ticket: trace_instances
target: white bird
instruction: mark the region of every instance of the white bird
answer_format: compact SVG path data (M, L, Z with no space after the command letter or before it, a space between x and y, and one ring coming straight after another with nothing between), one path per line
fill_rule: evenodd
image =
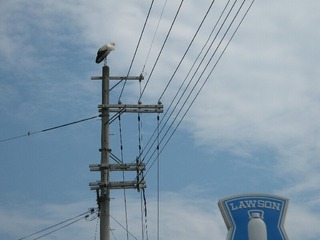
M96 63L98 64L104 60L111 51L115 49L115 43L111 42L113 43L109 43L104 45L98 50L96 58Z

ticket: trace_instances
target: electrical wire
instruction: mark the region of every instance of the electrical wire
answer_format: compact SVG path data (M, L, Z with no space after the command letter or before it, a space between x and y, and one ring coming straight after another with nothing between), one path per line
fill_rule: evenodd
M162 152L183 120L185 116L200 93L200 92L211 75L216 66L220 60L226 49L233 38L238 29L246 16L252 5L254 1L252 1L250 5L233 33L227 44L224 48L218 59L211 70L209 74L198 91L196 95L187 109L187 111L185 112L175 128L165 143L160 153ZM194 91L196 86L199 82L204 73L212 59L215 54L220 46L231 26L235 20L239 13L245 1L246 0L244 0L241 5L233 19L229 25L221 40L218 45L218 46L215 50L203 71L202 71L201 75L189 94L183 105L174 119L168 129L164 135L161 139L160 143L163 143L162 142L169 132L169 130L173 125L176 120L182 109L185 105L187 101L190 97L192 92ZM155 149L152 154L148 159L146 166L150 162L154 154L157 150ZM149 171L150 170L157 159L155 159L151 164L148 169L145 175L146 176ZM150 151L156 140L157 139L155 139L151 147L150 146L148 152ZM235 1L232 7L232 9L236 2L237 1ZM230 14L230 10L227 16L227 18ZM144 162L146 157L143 157ZM211 47L206 51L208 52ZM219 33L222 27L221 25ZM149 143L151 138L150 138L148 142ZM226 20L225 18L224 23ZM161 132L163 129L162 127Z
M199 32L209 13L215 1L216 0L213 0L210 5L202 20L195 33L186 50L176 68L170 79L164 89L159 98L158 102L161 102L161 100L164 94L168 88L177 71L181 65L190 48Z
M143 188L141 193L140 195L141 221L141 228L142 240L144 240L144 239L146 235L146 239L148 240L147 224L146 213L145 215L143 214L146 210L146 202L144 201L145 197L145 189ZM139 155L136 159L137 168L139 164L140 166L141 160L141 158L140 157L142 153L142 138L143 140L142 133L142 124L141 115L138 111L138 117L137 121L138 125L138 151ZM140 175L142 175L142 179L144 179L143 172L144 171L141 171L137 170L137 174L136 179L138 187L140 183ZM139 83L140 96L141 95L142 89L141 80ZM140 188L138 188L138 191L140 191ZM144 209L143 206L143 202L144 204ZM146 231L146 233L143 232Z
M51 234L62 229L75 223L83 219L81 218L76 220L75 220L65 225L58 228L47 233L33 239L34 240L36 240L42 238Z
M237 1L238 0L235 0L232 6L224 20L214 38L208 48L197 67L182 94L180 97L171 113L167 119L168 120L170 119L176 108L182 99L182 98L186 92L186 91L190 85L197 73L200 68L200 67L205 59L218 36L227 19L232 11ZM164 135L166 135L178 117L180 113L190 97L195 88L199 82L203 74L207 68L215 54L222 41L223 41L225 36L227 32L226 32L214 52L211 56L211 57L207 63L200 76L192 88L188 95L184 101L183 105L181 106L169 127ZM232 24L230 24L227 31L230 29L231 25ZM188 72L187 77L189 74Z
M160 123L159 119L160 117L158 112L157 119L157 161L156 159L157 163L157 240L161 239L160 238L160 145L159 136L160 134L159 129Z
M30 131L26 134L20 135L13 137L0 140L0 143L3 142L14 140L19 138L26 137L36 134L45 132L55 130L59 128L61 128L76 124L86 121L94 119L99 117L99 115L97 116L95 116L79 120L64 124L49 128L37 131L32 132Z
M115 235L113 230L111 228L110 231L115 240L117 240L116 236Z
M183 115L174 129L167 140L164 144L160 152L161 153L167 145L170 140L183 120L190 109L202 90L204 86L210 77L212 73L216 67L222 56L226 50L230 43L233 38L238 30L244 19L248 13L252 6L255 0L253 0L250 4L248 8L238 24L235 30L231 36L229 40L221 53L218 59L202 84L200 88L193 99L192 100L192 101ZM151 164L151 166L149 166L149 170L153 165L154 164L156 160L156 158ZM245 1L246 0L244 0L241 6L242 7ZM165 136L161 139L160 143L161 143ZM148 173L148 170L145 174L145 177ZM238 14L240 10L240 8L237 13Z
M122 129L121 118L120 116L118 117L119 123L119 131L120 149L121 158L120 160L123 165L124 160L123 162L124 157L123 150L123 146ZM125 206L124 210L125 212L125 220L126 226L127 240L129 240L128 221L127 203L126 190L127 189L123 189L124 204ZM122 180L125 181L125 174L123 170L122 173Z
M155 68L157 64L161 54L167 41L172 29L174 25L181 8L184 1L185 0L182 0L180 3L180 4L172 22L167 34L160 50L157 57L155 62L150 73L142 91L139 98L139 102L140 102L143 94L149 82Z
M86 118L68 123L45 129L32 132L30 130L28 133L0 140L0 143L13 140L24 137L29 137L29 136L37 134L54 130L65 127L70 126L76 124L94 119L103 116L101 115L97 115L92 117ZM125 109L123 108L109 119L109 124L110 124L115 120L116 120L118 116L122 115L124 113Z
M164 138L168 133L168 132L177 118L179 114L181 111L181 109L180 109L174 120L171 124L167 131L164 135ZM145 155L148 155L149 151L153 148L152 147L155 143L156 139L155 139L149 148L149 149ZM168 117L166 122L162 128L160 132L162 132L162 131L170 118L174 110L173 110L169 117ZM213 40L210 46L205 55L206 56L214 41ZM151 137L148 142L147 145L151 142L152 137ZM203 60L202 60L197 69L199 69L200 65L202 64ZM222 12L219 19L220 19L223 13ZM219 30L220 33L220 31L222 27L222 25ZM206 45L209 39L208 37L208 39L205 45ZM228 17L230 13L230 11L229 10ZM165 116L166 114L169 111L166 111ZM153 156L155 152L155 150L152 155ZM147 157L143 157L144 160ZM153 134L154 135L156 130L155 130ZM191 93L190 93L188 98L189 98ZM179 103L181 99L182 98L180 98ZM152 157L149 158L149 159L150 160ZM225 18L224 23L226 20ZM217 37L216 35L215 39ZM204 49L203 47L202 51ZM187 77L189 75L188 73ZM163 140L162 138L161 142ZM233 5L234 6L235 2ZM226 8L225 6L225 8L224 11ZM211 33L210 36L212 33L211 31ZM199 56L198 54L198 56L197 59ZM189 81L189 83L188 86L190 83ZM184 104L185 105L186 101ZM204 57L203 58L204 60ZM194 87L193 88L194 90ZM177 104L176 105L177 107Z
M164 134L160 140L159 137L161 133L175 111L191 82L190 81L181 96L162 128L160 129L160 125L164 119L163 117L159 122L159 114L157 117L157 127L155 131L157 134L154 143L156 143L156 147L155 151L157 155L156 159L152 162L151 161L154 155L153 153L148 159L147 164L151 163L150 169L156 160L157 164L157 239L159 240L160 236L160 204L160 155L167 145L194 103L216 67L222 56L226 50L252 5L254 1L253 0L223 50L195 95L180 118L170 135L169 132L180 115L197 86L208 67L234 21L235 18L232 21L213 54L211 56L197 81L193 86L187 97ZM87 212L86 212L40 231L19 239L22 240L36 235L58 226L63 225L34 239L39 239L55 232L88 217ZM54 130L96 118L100 116L94 116L80 120L37 131L1 140L0 142L8 141L40 133ZM213 0L202 21L180 61L173 74L159 98L159 102L167 90L171 82L189 50L214 2ZM169 30L146 83L142 91L140 90L139 102L143 95L166 43L184 0L182 0ZM121 161L123 164L123 152L121 122L120 115L124 112L124 108L123 111L118 113L111 118L110 118L109 122L113 122L117 117L119 120L121 155L120 163ZM146 19L133 57L129 68L127 76L129 76L144 30L154 1L152 2ZM144 205L146 238L148 239L147 214L147 204L144 187L142 193L143 201ZM141 149L140 122L140 115L138 115L139 141L139 158L143 154L145 154L143 159L147 159L146 157L153 145L145 152ZM118 221L111 216L127 233L127 239L129 239L129 235L136 239L128 230L127 210L126 201L126 196L124 191L126 222L126 227L122 226ZM213 43L213 40L212 42L194 74L192 80L203 62ZM183 86L182 84L170 105L171 106L175 100ZM123 92L127 81L126 78L119 97L119 102ZM244 0L236 15L237 16L245 1ZM150 137L147 145L152 142ZM149 57L150 47L147 59ZM222 27L222 25L218 32L219 33ZM160 20L159 19L158 25L159 27ZM144 178L148 172L142 177ZM162 148L160 151L160 144ZM116 84L119 84L122 80ZM170 111L166 111L166 114Z
M195 84L189 85L192 83L189 83L188 87L191 86L191 90L188 95L185 99L183 105L179 109L167 130L160 139L155 139L156 145L155 153L157 151L157 157L152 163L153 153L148 159L147 163L149 166L147 173L142 177L144 178L155 162L156 160L159 172L159 159L158 157L163 151L181 123L199 95L212 73L234 36L237 31L250 8L253 3L253 0L242 19L238 25L236 29L233 33L227 44L220 55L209 73L205 79L190 103L186 106L193 93L204 75L217 51L220 47L222 42L225 38L239 12L243 5L245 1L244 0L241 5L237 13L231 22L229 26L223 35L221 40L208 61L197 80ZM146 235L148 239L147 217L146 202L145 192L144 188L142 194L143 194L145 209L145 225ZM217 35L216 35L199 65L196 71L197 72L203 64L204 60L208 54L213 44L217 38ZM220 33L233 7L232 7L220 28L218 31L218 35ZM145 90L149 80L150 80L150 75L148 80L143 90L140 94L140 100ZM157 136L159 136L164 127L159 131L159 123L156 130ZM179 120L170 135L170 130L172 130L174 123ZM162 95L158 98L161 99L165 91L167 91L168 85ZM146 155L143 156L143 161L147 160ZM159 230L157 230L157 237L159 240ZM162 148L160 151L160 145L161 144ZM195 77L195 73L192 78L193 79ZM182 117L178 118L182 113ZM162 49L158 56L160 56ZM170 120L171 116L167 118ZM144 148L142 152L146 151ZM180 98L179 102L183 99ZM167 122L163 125L166 126ZM140 157L142 155L139 153ZM174 112L176 108L175 106ZM150 147L150 149L154 147ZM181 111L184 110L184 112Z
M216 66L220 60L225 51L241 24L251 7L254 1L253 0L250 5L245 14L242 18L236 29L233 33L227 44L224 48L218 59L202 84L200 88L192 100L187 109L182 116L169 137L160 152L159 146L167 135L168 130L161 139L162 140L157 139L157 146L156 150L158 153L157 155L158 169L159 172L159 155L167 145L188 112L201 91L211 75ZM212 59L221 43L224 38L229 30L245 1L244 0L236 15L229 26L218 46L214 52L211 57L201 74L196 84L194 85L187 98L188 99L195 88L196 87ZM62 127L88 120L98 117L96 116L94 117L77 121L67 124L60 125L56 127L45 129L41 131L26 134L28 135L35 134L35 133L53 130ZM38 239L51 233L57 231L74 223L82 219L78 219L61 227L34 239ZM144 203L145 205L145 221L147 221L146 206L146 200L145 195L143 190ZM158 122L157 131L158 138L160 133L159 128L159 124ZM178 116L185 104L184 104L181 108L176 116ZM146 84L140 96L142 96L147 84ZM176 118L175 118L169 128L171 128ZM158 230L157 236L159 240L159 230ZM126 229L128 236L129 232L126 226ZM169 83L165 89L164 93L168 87ZM164 95L162 94L159 99ZM184 54L183 58L186 56ZM179 63L179 67L180 65L182 63ZM17 136L16 138L21 137ZM26 136L26 135L23 135L22 136ZM158 179L159 181L159 174ZM159 201L159 195L158 198ZM159 122L159 117L158 120ZM159 213L159 208L158 211ZM147 227L146 230L147 232ZM20 238L23 239L25 238Z
M140 210L141 214L140 219L142 228L141 231L141 239L144 240L144 233L145 229L144 224L144 216L143 212L144 214L143 205L143 197L142 193L143 194L141 190L140 195Z
M148 225L147 210L147 202L145 192L145 188L143 188L142 191L144 206L144 211L145 217L144 215L145 223L146 239L147 240L148 240Z
M172 110L170 115L166 118L166 116L168 113L182 88L188 78L194 67L199 58L207 45L210 39L222 17L226 9L229 4L230 0L229 0L225 6L218 19L216 23L212 29L205 43L194 61L190 69L179 88L164 114L160 122L161 125L164 119L166 119L166 120L162 127L160 131L160 134L163 130L164 126L166 126L172 115L174 111L181 99L191 82L189 82L187 86L181 95L181 96L173 110ZM151 142L152 142L151 146L150 146L148 151L145 153L145 157L149 152L154 145L156 141L156 139L152 140L156 133L156 128L147 142L146 147L147 148ZM160 96L159 101L161 101L161 97L164 95L164 91ZM209 8L212 7L212 2ZM175 73L174 73L171 78L172 79ZM194 36L196 35L195 33Z
M149 8L147 16L144 23L143 28L140 35L135 51L133 57L127 74L127 78L126 78L120 93L119 97L118 102L120 102L121 97L123 93L127 80L127 79L129 75L134 61L136 56L137 51L140 45L141 40L146 26L148 21L151 10L153 6L154 0L152 0L151 4ZM119 82L120 83L122 80Z
M163 6L158 22L153 36L148 52L143 68L141 72L143 73L148 60L151 52L151 50L153 46L156 35L157 34L160 23L161 22L164 11L165 8L167 4L167 0L166 0Z
M19 240L21 240L26 239L39 234L47 231L51 229L56 228L53 230L49 232L35 238L33 239L39 239L50 234L68 226L69 226L81 220L89 217L90 215L87 214L91 214L91 215L97 212L97 209L91 208L89 210L76 216L63 221L59 223L53 225L49 227L43 229L39 231L35 232L31 234L18 239ZM58 228L55 227L62 225L64 225Z
M96 240L97 234L98 229L99 217L97 217L96 226L95 227L94 240Z
M182 117L172 133L171 134L164 145L163 149L164 149L181 123L188 112L196 99L202 90L207 81L211 75L216 66L221 58L226 49L230 43L234 36L238 30L244 19L249 11L255 0L253 0L249 6L241 20L238 25L236 29L233 33L230 39L220 55L218 60L208 75L192 101L187 110Z
M228 13L211 43L206 51L199 64L184 90L180 97L176 103L173 109L167 118L160 131L160 133L163 131L167 124L168 123L183 97L193 80L195 76L206 57L213 44L226 21L226 20L230 14L237 0L235 0L235 1ZM177 92L170 104L162 119L163 120L167 114L182 87L189 76L195 64L201 55L203 51L208 43L211 37L222 17L230 1L228 1L221 14L218 20L214 26L208 38L195 60L193 64ZM166 133L163 135L165 136L167 135L170 129L178 117L182 109L182 106L180 109L174 118L174 119L170 125L167 129ZM143 159L147 158L146 157L149 153L154 145L156 141L156 139L154 139L151 145L148 150L144 155ZM152 157L155 153L155 150L152 154ZM154 134L156 131L155 129Z
M130 236L137 240L139 240L129 231L117 220L111 215L109 215L116 223L126 231L127 231Z

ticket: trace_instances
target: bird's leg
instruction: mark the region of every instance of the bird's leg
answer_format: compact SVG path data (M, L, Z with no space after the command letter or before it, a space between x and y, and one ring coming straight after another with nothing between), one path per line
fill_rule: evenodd
M104 66L108 65L107 64L107 58L104 58Z

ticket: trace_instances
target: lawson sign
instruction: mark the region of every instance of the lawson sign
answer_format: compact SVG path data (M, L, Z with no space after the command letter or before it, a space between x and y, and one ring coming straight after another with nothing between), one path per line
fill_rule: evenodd
M228 233L227 240L289 240L284 229L284 221L288 205L288 199L274 195L264 194L245 194L228 197L217 202L225 222L228 229Z

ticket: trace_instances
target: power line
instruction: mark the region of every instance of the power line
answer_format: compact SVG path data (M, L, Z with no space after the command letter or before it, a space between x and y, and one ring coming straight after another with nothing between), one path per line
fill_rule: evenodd
M216 67L222 56L226 50L238 29L246 16L252 5L254 1L255 0L253 0L249 6L247 10L233 33L231 37L224 48L218 59L202 84L200 88L193 99L192 100L192 101L185 112L182 117L179 121L172 133L164 145L165 147L169 141L174 133L181 123L186 115L197 98L202 90L207 81L211 75L213 71ZM240 8L237 13L238 14L241 8L246 0L244 0ZM234 17L233 21L235 19ZM230 24L229 28L231 26Z
M76 216L63 221L59 223L53 225L49 227L43 229L39 231L35 232L31 234L18 239L19 240L21 240L26 239L39 234L47 231L51 229L55 228L57 229L55 229L44 234L35 238L34 239L34 240L39 239L50 234L68 226L69 226L83 219L85 219L89 217L91 213L91 215L97 212L97 209L91 208L89 210ZM63 225L63 226L56 228L61 225Z
M167 145L185 117L188 112L195 101L199 95L203 88L206 83L211 75L213 71L216 67L222 56L226 50L230 43L233 38L238 30L244 19L248 13L252 6L255 0L252 0L248 8L243 16L240 21L232 35L224 48L218 59L211 70L202 84L200 88L193 99L192 100L192 101L174 129L167 140L164 144L160 152L161 153ZM241 5L237 13L238 14L243 5L246 0L244 0ZM168 132L168 130L163 137L161 139L160 143L163 141ZM156 161L157 159L156 157L149 168L150 169ZM149 159L148 162L150 161L156 150L155 150L152 155ZM148 171L147 171L145 175L147 175ZM235 18L234 18L232 22L233 22ZM170 128L172 125L171 123Z
M159 118L160 118L158 113L157 118L157 155L157 160L156 158L157 164L157 240L161 239L160 238L160 145L159 136L160 134L159 129L160 123Z
M143 67L142 72L143 73L148 60L150 55L151 50L153 46L156 35L157 34L160 23L161 22L164 11L165 8L167 4L167 0L166 0L163 6L159 19L157 24L156 29L153 36L152 41L150 45L150 48L149 48L147 56Z
M164 119L166 119L165 123L164 123L162 129L161 127L160 133L162 132L164 128L167 124L175 110L182 98L190 84L193 78L191 79L185 88L174 108L171 112L169 116L166 118L167 115L178 95L183 86L191 73L196 63L197 62L208 43L210 39L222 17L229 4L230 0L229 0L222 11L216 23L212 29L207 39L199 53L194 61L194 62L191 67L187 74L176 93L164 114L160 122L161 125ZM150 144L156 132L156 129L155 129L148 141L146 145L146 148ZM156 141L156 139L154 139L151 145L145 154L145 158L151 150L154 145ZM170 80L173 78L174 74L173 74ZM199 68L201 64L197 67ZM162 95L162 97L164 93L163 91ZM161 97L158 99L161 100Z
M86 118L68 123L45 129L32 132L30 130L28 133L20 135L13 137L0 140L0 143L13 140L24 137L27 137L36 134L50 131L65 127L76 124L94 119L103 116L101 115L97 115L92 117ZM123 114L125 110L126 109L122 109L122 110L118 112L109 119L109 124L110 124L117 119L117 117Z
M195 96L193 94L197 87L210 64L217 51L220 47L222 42L225 38L230 28L241 9L245 1L245 0L243 2L237 13L233 19L231 23L223 35L222 39L214 51L211 57L208 56L209 59L205 65L204 59L205 61L209 53L217 37L220 33L230 14L234 7L237 0L234 3L222 24L217 34L208 48L197 69L195 74L192 77L186 89L191 85L191 90L188 95L184 100L183 105L179 109L170 125L167 130L162 137L160 141L159 140L160 131L159 130L159 122L157 128L157 135L158 139L156 139L157 143L156 151L158 152L157 158L152 163L154 152L148 160L146 164L150 163L149 170L158 158L158 165L159 161L158 157L172 137L190 109L209 78L211 75L217 64L220 60L238 28L242 22L241 21L227 44L218 58L216 62L205 80L203 81L201 86ZM144 87L142 93L140 90L140 95L139 102L143 94L150 79L154 69L158 61L164 46L167 40L167 37L166 39L160 51L157 59L153 67L150 75ZM197 80L195 84L190 85L195 77L195 75L204 64L205 66ZM177 120L179 120L173 130L170 135L170 131ZM165 143L159 152L159 145L163 142ZM150 150L153 146L153 143L147 152L146 157ZM179 103L186 90L185 90L178 102ZM146 204L145 195L144 196L144 203L146 208ZM157 237L159 240L159 225L158 230ZM171 28L166 36L168 37L170 33ZM193 98L191 102L188 100L193 96ZM147 222L147 216L145 215L145 221ZM146 235L148 230L146 223ZM177 106L177 104L172 113L173 114ZM164 91L165 92L168 87L167 85ZM165 130L165 126L160 130ZM145 214L148 213L145 208ZM142 153L139 152L140 157ZM143 190L143 194L145 194L144 189ZM187 108L185 111L185 105ZM159 170L159 165L158 166L158 172ZM171 27L174 25L172 23ZM176 15L177 16L179 9ZM170 120L170 117L167 119ZM162 94L160 98L161 100ZM185 104L189 103L189 105Z
M152 0L151 4L149 8L148 13L145 20L142 31L141 32L136 48L130 65L127 75L127 77L129 76L133 63L136 56L137 51L140 45L141 40L147 23L149 18L150 13L153 6L154 0ZM127 81L127 78L126 78L122 88L119 96L119 100L117 101L120 101L122 95ZM119 84L121 81L118 83Z
M118 119L119 127L119 139L121 159L120 159L122 164L124 163L123 159L124 159L123 143L122 126L121 122L121 118L119 115ZM124 205L125 206L124 210L125 216L126 230L127 236L127 240L129 240L129 233L128 228L129 230L128 219L127 203L126 190L127 189L123 189ZM125 181L125 173L123 170L122 175L122 180Z
M139 100L140 101L143 94L149 82L155 68L162 52L170 34L172 29L174 25L181 8L184 1L185 0L182 0L180 3L180 4L172 22L168 32L163 43L158 55L151 71L142 91L140 95Z
M144 210L145 227L146 235L146 240L150 239L149 238L148 227L148 220L147 216L148 216L147 212L148 214L147 209L147 203L145 191L145 188L143 188L142 191L143 202Z
M181 111L184 106L194 90L196 85L199 83L201 77L211 61L217 50L218 49L216 49L212 55L205 68L202 72L201 75L194 86L178 112L162 138L161 139L160 143L163 143L162 142L169 132L170 129L173 125ZM232 35L224 49L220 55L218 59L210 73L210 75L219 61L229 44L236 32L240 26L243 20L247 14L253 3L254 2L252 2L247 10L245 14L239 23L236 29ZM163 149L167 144L189 110L191 106L202 89L206 81L208 80L209 76L208 76L204 83L202 85L195 98L193 99L191 104L186 111L176 127L165 144L161 151L161 153ZM228 28L219 44L217 48L221 45L222 40L223 40L241 9L245 1L246 0L244 0ZM152 143L147 152L143 158L145 160L148 154L152 148L156 141L156 139L154 139L153 143ZM148 164L151 160L156 151L156 148L148 159L147 163L145 164ZM147 173L152 166L156 160L154 160L146 173L147 175ZM170 116L168 118L165 124L168 122L173 112L172 112ZM163 131L165 126L164 125L160 131L161 132ZM148 142L149 144L151 141L152 137L151 137ZM207 51L207 53L212 45L212 43ZM230 11L229 10L228 16L230 15ZM232 7L234 6L236 1L235 1ZM221 30L221 26L220 28L219 32ZM157 131L155 130L154 134ZM225 19L224 22L226 21ZM203 59L201 62L202 63Z
M79 218L81 219L77 219L65 225L58 228L47 233L33 239L34 240L36 240L42 238L51 234L62 229L75 223L83 219L84 218Z
M99 115L91 117L87 118L86 118L79 120L64 124L49 128L48 128L41 130L32 132L30 131L26 134L20 135L13 137L0 140L0 143L8 141L13 140L24 137L28 137L28 136L32 135L49 131L56 130L56 129L65 127L76 124L86 121L94 119L99 117Z
M195 96L180 120L171 133L167 139L160 152L159 147L160 143L164 140L179 115L199 81L214 55L214 53L211 57L202 73L197 82L193 87L189 95L180 109L176 116L160 141L159 140L159 136L161 131L159 131L159 120L158 118L157 135L157 147L156 151L157 151L158 170L159 172L159 155L167 145L186 115L206 83L229 44L239 27L250 8L254 1L253 0L245 15L244 15L242 19L220 56ZM0 142L3 142L29 136L35 134L43 132L51 131L60 128L86 121L99 117L99 116L92 117L53 127L33 132L29 132L26 134L6 139L0 140ZM68 226L77 222L86 217L81 217L83 218L76 219L72 221L71 220L67 220L61 223L54 225L54 227L62 224L68 222L67 224L60 227L40 236L34 239L39 239L50 234ZM202 21L196 33L182 58L170 80L164 90L159 99L161 99L170 84L172 79L186 55L191 45L203 22ZM163 45L150 75L147 82L144 87L143 91L140 94L140 99L146 88L151 76L160 56L166 41L169 35L174 22L173 22ZM131 69L137 50L138 49L144 28L143 29L138 44L131 63L128 73L128 76ZM20 239L21 240L45 231L53 227L49 227L36 233ZM126 227L124 227L120 224L127 232L127 240L129 235L128 226L126 222ZM159 216L158 217L158 228L157 237L159 240ZM119 100L123 92L126 82L125 82L121 91L120 95ZM159 190L159 177L160 173L158 172L158 192ZM181 7L182 1L179 8L175 18L176 18ZM114 121L116 119L112 117L110 120ZM159 214L159 204L157 210ZM149 159L148 163L153 156L153 155ZM213 1L210 7L211 8L214 1ZM167 123L171 115L170 115L166 123ZM159 202L159 194L158 196L158 204ZM145 209L146 207L146 199L145 201ZM148 17L150 12L151 8L149 10ZM114 220L118 223L115 219L111 216ZM209 8L208 10L206 14L208 14ZM172 114L173 112L176 108L173 109ZM152 162L151 166L154 164ZM133 235L130 233L131 237ZM123 159L123 156L120 158ZM121 132L121 125L120 130ZM144 188L143 193L144 195ZM120 116L119 119L120 122ZM122 149L122 143L121 146Z
M216 0L213 0L210 5L208 9L196 31L185 52L182 57L170 79L167 84L159 98L158 102L162 101L161 100L161 99L169 86L176 73L184 59L189 50L195 39L198 34L199 30L200 30L212 7L215 1Z
M190 84L193 80L203 62L210 50L213 44L217 38L220 32L226 21L233 9L237 1L238 0L235 0L232 6L223 22L214 38L211 43L205 54L199 64L186 87L175 106L170 115L167 120L169 120L178 105ZM166 136L166 134L174 123L185 105L190 97L195 88L198 84L202 77L202 76L210 63L222 42L223 41L226 34L230 28L236 16L235 16L232 22L223 36L220 42L216 48L215 49L213 54L212 54L205 67L202 71L196 82L193 86L191 90L186 98L183 103L175 117L165 134Z
M179 104L190 85L199 69L208 53L216 39L223 26L226 21L226 20L234 6L237 0L235 0L235 1L229 12L226 17L211 43L201 60L188 83L174 107L171 111L164 124L160 131L160 133L162 132ZM202 48L199 53L181 85L170 104L161 121L164 120L172 105L178 95L179 92L192 71L193 68L209 41L211 37L222 17L229 4L230 0L229 0L224 8L212 30L207 39L207 40ZM173 125L181 111L184 105L183 105L178 112L174 118L174 119L168 128L164 135L165 136L167 135L170 129ZM154 145L156 141L156 139L154 139L151 145L146 153L145 152L144 159L148 155ZM152 137L151 137L148 143L150 143ZM156 130L155 130L153 135L155 134ZM153 156L155 152L153 152L152 156ZM191 92L188 96L190 97Z
M139 240L127 229L125 228L127 227L125 227L117 220L111 215L109 216L121 227L132 237L136 240Z

